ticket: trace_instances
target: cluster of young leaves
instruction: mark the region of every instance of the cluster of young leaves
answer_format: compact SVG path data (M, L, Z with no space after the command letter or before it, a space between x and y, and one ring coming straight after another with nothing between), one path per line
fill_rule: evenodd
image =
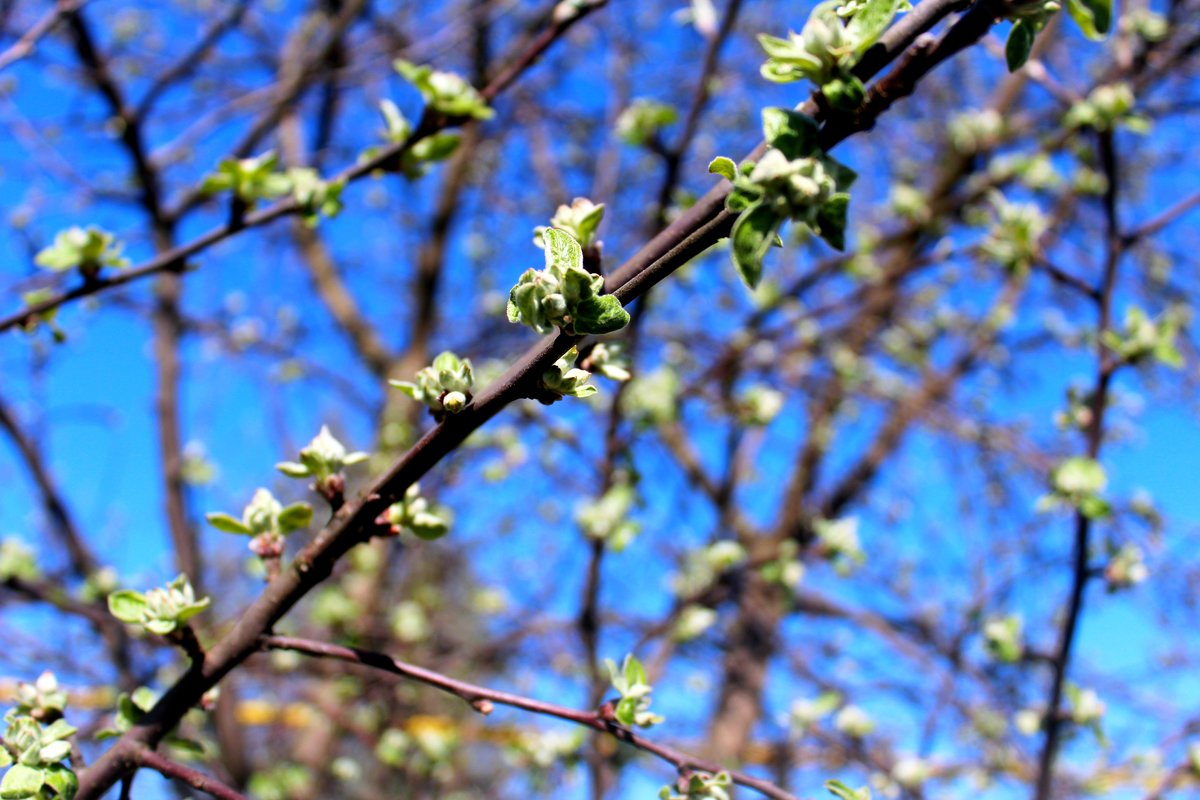
M612 333L628 324L629 316L615 296L602 294L605 282L602 276L588 272L584 267L581 244L569 233L552 228L543 231L545 268L539 271L531 268L524 273L510 292L507 308L509 322L526 324L540 334L547 334L558 328L575 335Z
M770 148L759 162L744 162L739 169L731 159L720 156L710 164L709 171L723 176L734 184L726 202L727 210L740 213L731 232L733 263L749 288L756 288L762 276L763 260L772 244L780 244L779 231L784 222L789 219L804 223L837 250L844 249L850 186L857 176L854 172L824 153L818 146L818 125L810 117L790 109L770 107L762 111L764 136Z
M550 228L567 232L577 241L584 251L596 245L596 231L603 218L605 207L604 203L596 204L587 198L577 197L568 205L559 205L550 221L550 226L536 226L534 233L534 242L540 249L545 247L543 233Z
M861 546L858 531L858 520L855 516L832 520L818 519L813 521L813 530L819 545L819 552L827 560L832 563L836 572L841 575L847 575L866 561L866 556Z
M68 738L76 733L77 729L60 716L46 726L19 707L9 710L4 719L6 726L0 749L0 768L8 768L0 782L0 798L7 800L23 800L28 797L42 800L72 800L78 788L77 777L70 767L61 763L71 755L71 745Z
M618 342L596 342L590 347L585 349L578 361L580 368L618 382L629 381L632 376L630 365L622 344Z
M397 166L400 173L410 180L416 180L423 176L431 164L444 160L454 153L462 138L456 133L440 131L424 137L410 146L402 155ZM406 141L412 133L412 125L393 101L386 99L380 102L380 109L385 125L383 136L388 143L397 144ZM374 158L379 148L372 147L365 150L361 156L365 159Z
M135 689L130 693L121 693L118 698L112 726L100 729L95 734L95 740L102 741L120 737L141 721L159 699L158 694L148 687L143 686ZM195 741L174 734L166 736L163 743L173 748L193 756L202 756L204 752L202 745Z
M39 251L35 257L35 264L56 273L77 268L86 279L95 278L103 267L124 268L130 263L121 255L122 247L113 234L93 226L83 228L75 226L56 234L53 244Z
M331 434L327 426L323 425L318 435L305 447L299 452L299 462L281 462L276 465L276 469L288 477L297 478L314 478L313 488L328 499L333 496L340 496L344 490L344 468L366 461L370 455L365 452L348 452L345 446Z
M703 772L694 772L681 779L676 786L663 786L659 793L660 800L729 800L731 796L730 792L733 782L729 773L723 771L715 774Z
M1009 4L1009 15L1014 21L1006 43L1006 61L1010 71L1015 71L1025 64L1038 34L1045 26L1051 17L1062 8L1062 3L1057 0L1020 0ZM1068 13L1086 37L1092 40L1103 40L1110 29L1112 20L1112 0L1066 0Z
M311 228L316 226L320 216L331 218L337 216L343 208L341 196L345 186L345 180L323 180L315 169L303 167L289 168L287 175L291 183L291 194L301 209L301 216L306 225Z
M450 523L445 512L435 508L421 495L419 485L414 482L406 491L402 500L392 505L376 522L387 529L391 535L398 535L403 531L408 531L419 538L428 541L439 539L448 532Z
M1183 358L1177 346L1177 340L1184 322L1178 309L1170 309L1156 318L1151 318L1140 307L1132 306L1127 309L1122 330L1107 330L1102 337L1103 343L1125 363L1136 365L1152 360L1176 369L1183 367Z
M397 73L417 88L425 102L427 108L451 118L471 118L481 120L490 119L494 113L479 92L460 76L454 73L438 71L427 65L418 66L402 59L398 59L392 63Z
M613 718L619 723L627 727L640 727L647 728L662 722L664 718L649 711L652 687L648 684L644 667L638 659L629 653L620 668L610 659L605 660L606 667L610 675L613 688L619 693L620 697L613 709Z
M459 413L472 398L473 373L470 359L460 359L454 352L446 351L438 355L430 366L423 368L416 374L414 382L391 380L389 384L415 400L427 406L439 420L446 413Z
M1036 203L1022 203L1010 202L998 191L989 193L989 201L993 210L994 218L986 236L980 246L981 253L990 260L999 264L1006 270L1017 273L1027 271L1038 256L1041 240L1050 223Z
M824 788L840 800L871 800L872 794L869 788L864 786L857 789L852 789L841 781L833 780L825 781Z
M536 398L547 405L568 396L582 398L595 394L598 390L596 386L590 383L591 373L575 365L578 358L577 348L573 347L541 375L539 382L540 392Z
M582 504L576 512L575 519L580 528L588 538L604 541L613 552L621 552L640 531L640 525L628 517L638 496L635 489L629 482L620 481L613 484L601 497Z
M1084 456L1066 458L1053 468L1050 474L1051 493L1038 499L1038 510L1047 510L1060 507L1077 508L1084 516L1094 519L1107 517L1111 512L1111 505L1101 495L1107 485L1107 479L1103 466L1095 460Z
M1131 588L1145 581L1149 575L1142 549L1137 545L1131 542L1127 542L1119 547L1111 548L1109 560L1104 568L1104 578L1108 592L1115 592Z
M1093 89L1086 98L1074 104L1068 111L1063 121L1070 128L1088 127L1100 131L1110 131L1120 126L1137 133L1146 133L1151 125L1148 119L1133 113L1136 101L1132 89L1125 83L1099 85Z
M214 527L224 532L252 537L249 547L259 557L279 557L282 553L284 538L293 532L306 528L312 521L313 509L308 503L299 502L284 507L267 488L259 488L244 509L241 520L223 512L211 512L206 515L207 521Z
M215 172L205 177L200 190L207 194L226 192L232 193L241 202L250 205L259 200L273 199L288 194L292 189L292 183L287 174L279 170L279 161L276 153L270 151L259 156L244 159L228 158L220 161Z
M323 180L315 169L304 167L294 167L282 172L276 152L270 151L259 156L243 159L228 158L220 161L215 172L205 177L200 189L207 194L230 193L240 202L248 207L260 200L269 200L291 194L300 208L302 218L308 227L315 227L320 216L335 217L343 208L341 196L345 186L345 180Z
M209 607L211 600L207 597L198 599L186 575L181 574L164 588L155 588L143 593L133 590L121 590L108 595L108 606L111 614L122 622L140 627L153 634L165 636L182 629L190 619Z
M982 630L985 648L990 657L1002 663L1012 664L1018 662L1024 654L1023 625L1021 617L1014 615L990 617L984 624Z
M61 762L71 754L71 745L68 738L77 732L64 718L68 697L52 672L45 672L33 683L18 682L15 698L15 706L7 712L4 719L6 727L0 746L0 769L9 768L0 782L0 798L30 798L70 800L76 792L77 780L73 771Z
M25 580L37 580L41 575L41 571L38 567L34 551L17 538L7 537L0 541L0 581L6 581L12 578L17 578Z
M624 143L633 146L641 146L657 140L662 129L674 123L678 117L678 111L671 105L646 98L635 98L618 116L616 122L616 135Z
M827 0L814 7L801 33L790 32L787 39L761 34L758 39L768 58L761 68L762 75L769 80L781 83L807 79L817 87L831 107L851 112L860 106L865 96L865 89L861 80L851 72L863 54L875 44L891 23L897 12L910 7L905 0Z

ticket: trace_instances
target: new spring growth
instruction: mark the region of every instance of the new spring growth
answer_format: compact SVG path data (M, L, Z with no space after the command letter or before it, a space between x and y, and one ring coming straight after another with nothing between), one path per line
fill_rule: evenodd
M605 279L584 269L582 247L570 233L551 228L543 232L545 268L541 270L528 269L511 290L507 308L508 321L524 323L540 334L550 333L557 327L568 333L577 335L609 333L623 328L629 321L629 315L615 296L602 294Z
M674 787L664 785L659 793L660 800L730 800L730 792L733 782L729 773L722 771L714 775L706 772L695 772L680 778Z
M285 536L310 525L313 509L306 503L295 503L284 507L266 488L258 488L249 504L245 506L240 520L226 513L212 512L206 515L207 521L217 529L225 532L252 537L249 549L262 559L278 558L282 555Z
M285 174L278 171L278 156L273 152L268 152L259 156L245 159L224 159L218 165L216 172L205 177L200 190L207 194L230 192L240 201L248 206L261 199L272 199L292 192L292 180Z
M299 454L299 462L281 462L276 465L277 470L289 477L298 478L313 477L312 487L334 507L340 507L345 487L344 468L365 461L369 455L364 452L350 452L331 434L327 426L323 426L318 434Z
M434 509L426 498L421 496L419 485L414 483L406 491L402 500L393 504L377 518L376 523L386 529L389 536L397 536L405 529L421 539L431 541L442 537L448 532L449 523L444 514Z
M678 113L673 106L647 98L636 98L618 116L616 123L616 135L624 143L633 146L641 146L650 143L661 143L659 137L662 129L674 123L678 117Z
M589 383L591 373L581 368L573 366L577 358L577 349L573 347L542 374L539 384L539 392L534 398L547 406L567 396L582 398L590 396L597 392L597 388Z
M1021 617L1016 615L990 617L982 627L984 645L989 656L1002 663L1012 664L1020 660L1024 652L1023 625Z
M587 251L598 244L595 234L604 214L605 204L595 204L587 198L575 198L570 205L560 205L551 219L549 227L567 232L577 241L583 250ZM534 241L535 245L544 249L543 235L548 226L537 226L535 230Z
M788 218L804 223L837 250L844 249L849 196L847 192L856 177L854 172L825 154L819 149L817 123L807 116L784 108L766 108L762 114L764 135L770 148L758 163L746 162L739 167L729 158L719 157L710 164L709 171L723 176L734 184L726 202L727 210L740 213L731 232L733 263L749 288L755 288L761 279L763 259L772 244L780 244L779 229Z
M591 347L585 348L577 362L580 368L618 382L630 381L631 375L629 361L625 354L623 345L618 342L595 342Z
M121 256L122 247L113 234L96 227L72 227L56 234L53 244L40 251L35 257L35 263L45 269L58 272L77 268L86 280L94 279L103 267L122 268L128 266L129 261Z
M600 498L581 504L576 511L575 519L583 533L589 538L604 541L613 552L621 552L640 530L640 524L628 518L637 497L635 488L626 482L617 482L606 491Z
M1125 544L1118 548L1110 548L1110 558L1104 569L1104 579L1109 593L1131 588L1146 580L1149 575L1142 550L1138 545L1130 542Z
M1036 203L1016 203L1008 201L999 191L993 191L988 196L994 212L994 219L986 237L980 245L981 253L1007 270L1014 272L1024 272L1034 263L1040 250L1041 239L1048 227L1048 220Z
M77 790L79 782L72 770L61 762L71 754L71 743L67 740L77 732L76 728L60 718L45 727L33 717L14 710L5 715L6 728L0 748L0 768L9 768L0 782L0 798L73 798Z
M462 410L472 399L473 372L470 360L460 358L449 350L436 356L431 366L425 367L416 374L414 382L391 380L389 384L430 409L435 419L439 421L448 413L453 414Z
M297 167L289 170L287 174L291 184L292 196L300 207L303 221L310 228L316 227L320 215L333 218L344 208L340 197L345 186L345 180L323 181L316 169Z
M1179 307L1168 309L1156 318L1151 318L1138 306L1130 306L1126 311L1122 330L1106 330L1102 336L1103 343L1126 363L1136 365L1152 360L1176 369L1183 367L1183 358L1176 344L1179 333L1185 322L1183 311Z
M461 138L458 134L447 132L436 132L416 142L400 156L398 168L403 175L411 180L416 180L424 175L429 164L446 159L457 149ZM391 144L398 144L407 140L412 132L412 126L393 101L386 99L380 102L380 111L384 119L385 127L382 133L384 139ZM362 153L362 159L372 159L378 152L378 148L372 146Z
M164 588L156 588L143 593L132 590L117 591L108 596L108 607L113 616L125 623L141 627L153 634L165 636L183 628L189 619L206 609L210 603L209 597L197 599L190 583L185 575L181 574Z
M858 789L853 789L840 781L834 780L827 780L824 785L827 791L839 800L872 800L872 794L870 788L866 786L861 787Z
M494 113L476 89L460 76L449 72L437 71L428 66L418 66L402 59L392 62L396 72L418 89L428 108L451 118L464 117L482 120L490 119Z
M1101 495L1107 485L1107 478L1103 466L1093 459L1080 456L1065 459L1052 469L1050 475L1051 493L1038 499L1036 508L1040 511L1066 507L1077 508L1086 518L1097 519L1107 517L1111 512L1111 506Z
M847 4L839 0L827 0L814 8L800 33L791 32L786 40L760 33L758 39L768 58L761 68L762 75L769 80L782 83L807 79L820 89L825 99L834 108L853 112L861 104L865 96L864 84L851 72L859 59L879 38L887 28L898 11L911 7L901 0L854 0Z
M636 726L646 728L662 722L664 718L649 711L652 687L648 684L644 668L640 661L631 655L627 655L620 669L610 658L605 660L613 688L621 695L613 710L613 719L627 727Z
M1006 43L1006 59L1009 70L1014 71L1022 66L1028 59L1037 35L1063 6L1059 0L1010 0L1006 5L1007 16L1015 20ZM1098 41L1104 39L1112 24L1112 0L1066 0L1067 12L1087 38Z
M43 723L51 722L62 717L68 698L66 693L60 686L53 672L45 671L32 683L21 682L17 685L15 710L17 714L28 715Z

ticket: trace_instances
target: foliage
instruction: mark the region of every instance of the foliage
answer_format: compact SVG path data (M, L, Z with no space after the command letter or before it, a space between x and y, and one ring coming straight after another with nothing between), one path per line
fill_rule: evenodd
M436 416L445 413L458 413L471 401L473 380L472 366L469 359L461 359L452 352L447 351L438 355L430 366L418 371L414 382L391 380L389 384L415 400L426 405Z
M602 294L605 282L601 276L590 273L584 268L582 247L570 233L551 228L543 232L545 266L544 270L527 269L510 292L507 308L508 321L526 324L540 334L550 333L557 327L569 333L578 335L611 333L624 327L629 323L629 315L614 295Z
M163 588L154 588L144 593L133 590L120 590L109 595L107 600L110 613L122 622L144 628L147 632L162 636L174 633L186 626L189 620L209 607L211 600L207 597L197 599L188 578L182 573Z
M612 687L621 695L613 710L613 718L619 723L627 727L635 727L649 728L664 721L663 717L649 711L652 688L647 682L645 670L640 661L629 653L620 668L610 659L606 659L605 664L610 676Z
M768 57L761 70L763 76L771 81L783 83L807 79L819 89L827 102L836 109L854 111L862 102L866 93L862 81L852 72L860 57L875 44L891 22L897 12L908 6L900 0L855 0L846 4L839 0L826 0L813 8L807 21L800 33L791 32L786 40L760 33L758 40Z
M121 255L122 247L113 234L96 227L89 226L88 228L72 227L57 234L52 245L40 251L35 258L35 263L49 270L58 272L77 268L85 278L95 277L103 267L123 268L129 265L129 261Z
M763 130L769 149L758 163L744 162L739 169L729 158L717 158L708 169L730 180L734 187L726 202L727 209L738 213L731 236L733 262L741 277L752 290L762 278L762 263L770 247L779 241L779 231L784 221L791 219L803 223L837 249L845 248L845 231L849 198L848 190L856 177L854 172L823 153L818 146L818 126L812 119L800 113L781 108L767 108L762 112Z

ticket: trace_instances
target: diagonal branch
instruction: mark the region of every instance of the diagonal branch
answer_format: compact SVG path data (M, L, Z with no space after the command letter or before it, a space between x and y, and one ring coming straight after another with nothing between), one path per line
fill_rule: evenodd
M394 659L386 654L289 636L263 636L259 645L264 649L291 651L322 658L329 658L361 665L420 682L461 698L481 714L490 714L495 705L503 705L542 715L564 720L596 730L670 763L679 771L698 770L710 773L727 772L736 783L778 800L795 800L794 796L765 781L735 770L728 770L712 762L657 743L613 722L602 710L583 711L454 679L440 673Z

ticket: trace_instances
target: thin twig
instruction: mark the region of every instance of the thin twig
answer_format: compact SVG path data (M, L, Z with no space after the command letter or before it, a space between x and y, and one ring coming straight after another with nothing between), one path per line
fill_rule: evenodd
M440 673L394 659L386 654L290 636L263 636L260 641L261 648L292 651L312 656L359 664L420 682L461 698L477 711L485 715L490 713L495 705L503 705L572 722L607 734L618 740L651 754L675 766L677 770L698 770L710 773L727 772L735 783L755 790L766 796L780 800L795 800L795 796L781 790L770 783L738 771L726 769L712 762L654 742L610 720L600 711L583 711L454 679Z

